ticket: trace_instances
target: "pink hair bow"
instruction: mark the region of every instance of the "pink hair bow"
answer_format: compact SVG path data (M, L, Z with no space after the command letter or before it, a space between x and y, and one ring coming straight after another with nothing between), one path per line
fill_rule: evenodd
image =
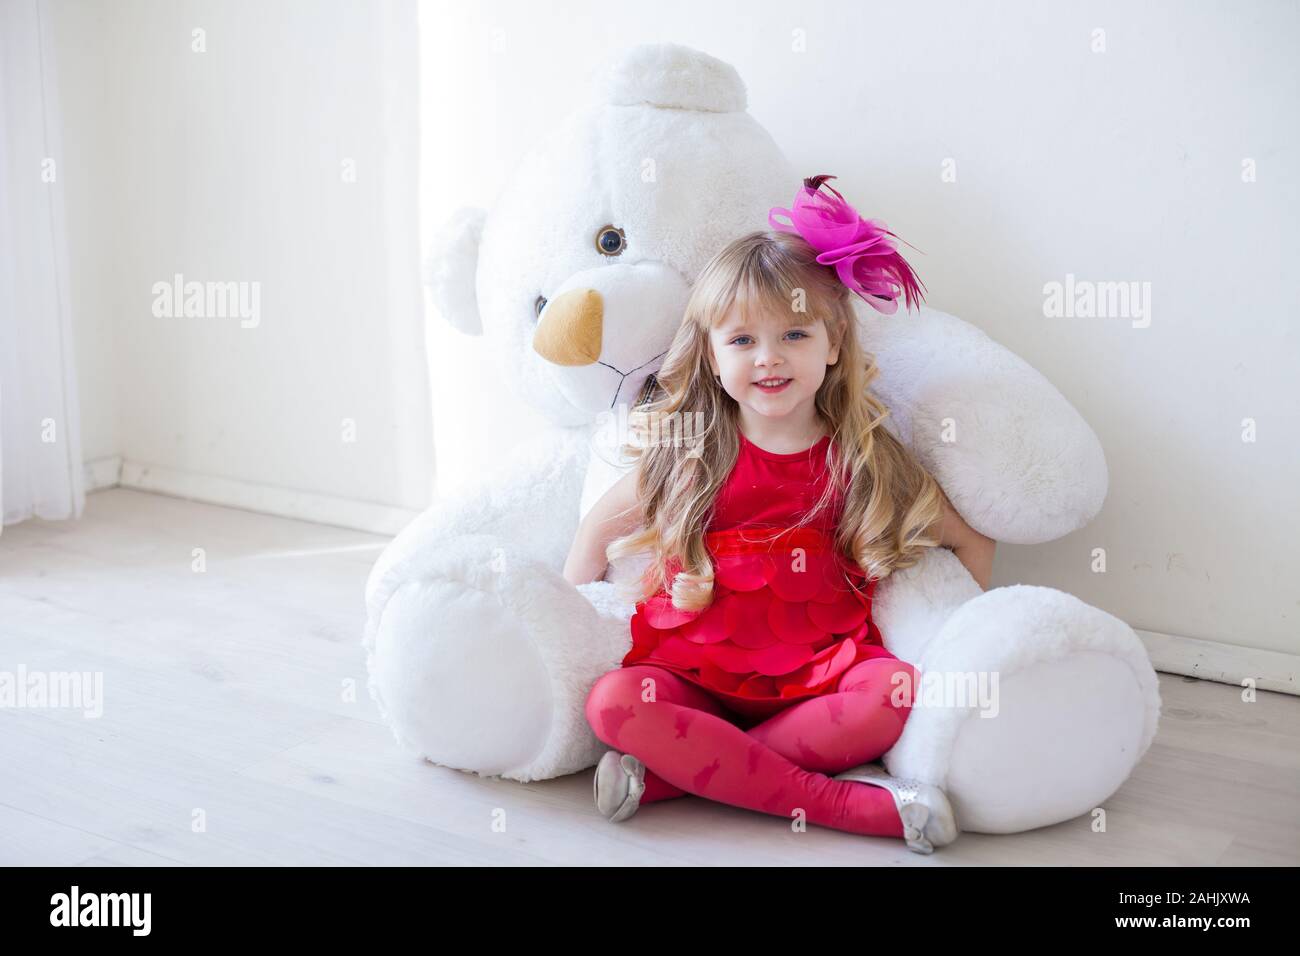
M796 195L792 211L774 206L769 213L769 225L778 231L797 233L816 250L818 263L834 266L841 281L881 314L892 315L897 311L897 295L904 294L909 310L921 297L921 284L912 269L890 240L899 238L880 221L863 219L833 186L826 185L835 199L819 190L826 181L837 177L823 174L804 179L803 189ZM777 214L783 214L790 223L778 222Z

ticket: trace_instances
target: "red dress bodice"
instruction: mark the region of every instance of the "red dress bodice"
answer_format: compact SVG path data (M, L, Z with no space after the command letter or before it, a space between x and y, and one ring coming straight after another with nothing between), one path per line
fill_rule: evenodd
M841 674L857 662L872 657L891 657L871 616L871 598L877 582L869 580L855 561L835 550L834 533L843 510L843 495L836 492L829 508L809 516L830 478L826 456L835 450L829 435L801 453L780 454L765 451L740 434L738 460L718 493L705 534L705 544L714 562L713 603L699 612L677 610L665 589L638 604L630 623L633 645L621 663L625 666L640 663L659 665L707 689L730 709L753 718L770 715L797 701L834 691ZM680 569L680 561L669 561L670 576Z

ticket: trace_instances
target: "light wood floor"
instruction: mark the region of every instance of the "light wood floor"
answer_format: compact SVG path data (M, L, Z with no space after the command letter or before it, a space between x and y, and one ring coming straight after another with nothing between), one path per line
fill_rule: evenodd
M433 766L398 750L365 691L363 586L386 538L120 489L92 494L80 522L23 522L0 534L0 671L97 671L103 674L103 716L93 720L73 709L0 708L0 864L87 865L188 864L886 864L925 865L1004 864L1298 864L1300 856L1300 699L1266 692L1244 704L1239 688L1161 674L1164 714L1159 737L1134 775L1107 804L1107 831L1094 834L1089 816L1017 836L966 835L928 858L909 852L899 841L853 836L815 827L795 834L784 820L688 797L648 806L626 824L608 824L591 805L591 771L526 786ZM195 548L203 548L206 570L193 571Z

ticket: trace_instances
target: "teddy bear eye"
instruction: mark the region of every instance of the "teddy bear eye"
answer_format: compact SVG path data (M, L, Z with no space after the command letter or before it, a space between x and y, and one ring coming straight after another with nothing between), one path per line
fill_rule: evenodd
M538 295L534 304L535 314L535 318L540 318L540 315L546 306L548 301L543 295Z
M627 247L626 238L623 230L612 225L604 225L598 232L596 236L596 248L601 254L609 256L618 256Z

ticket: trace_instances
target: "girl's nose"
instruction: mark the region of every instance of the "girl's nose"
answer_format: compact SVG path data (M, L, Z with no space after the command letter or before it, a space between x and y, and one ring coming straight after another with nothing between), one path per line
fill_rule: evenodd
M783 364L783 360L776 348L766 347L757 354L755 361L756 366L761 367L774 367Z

